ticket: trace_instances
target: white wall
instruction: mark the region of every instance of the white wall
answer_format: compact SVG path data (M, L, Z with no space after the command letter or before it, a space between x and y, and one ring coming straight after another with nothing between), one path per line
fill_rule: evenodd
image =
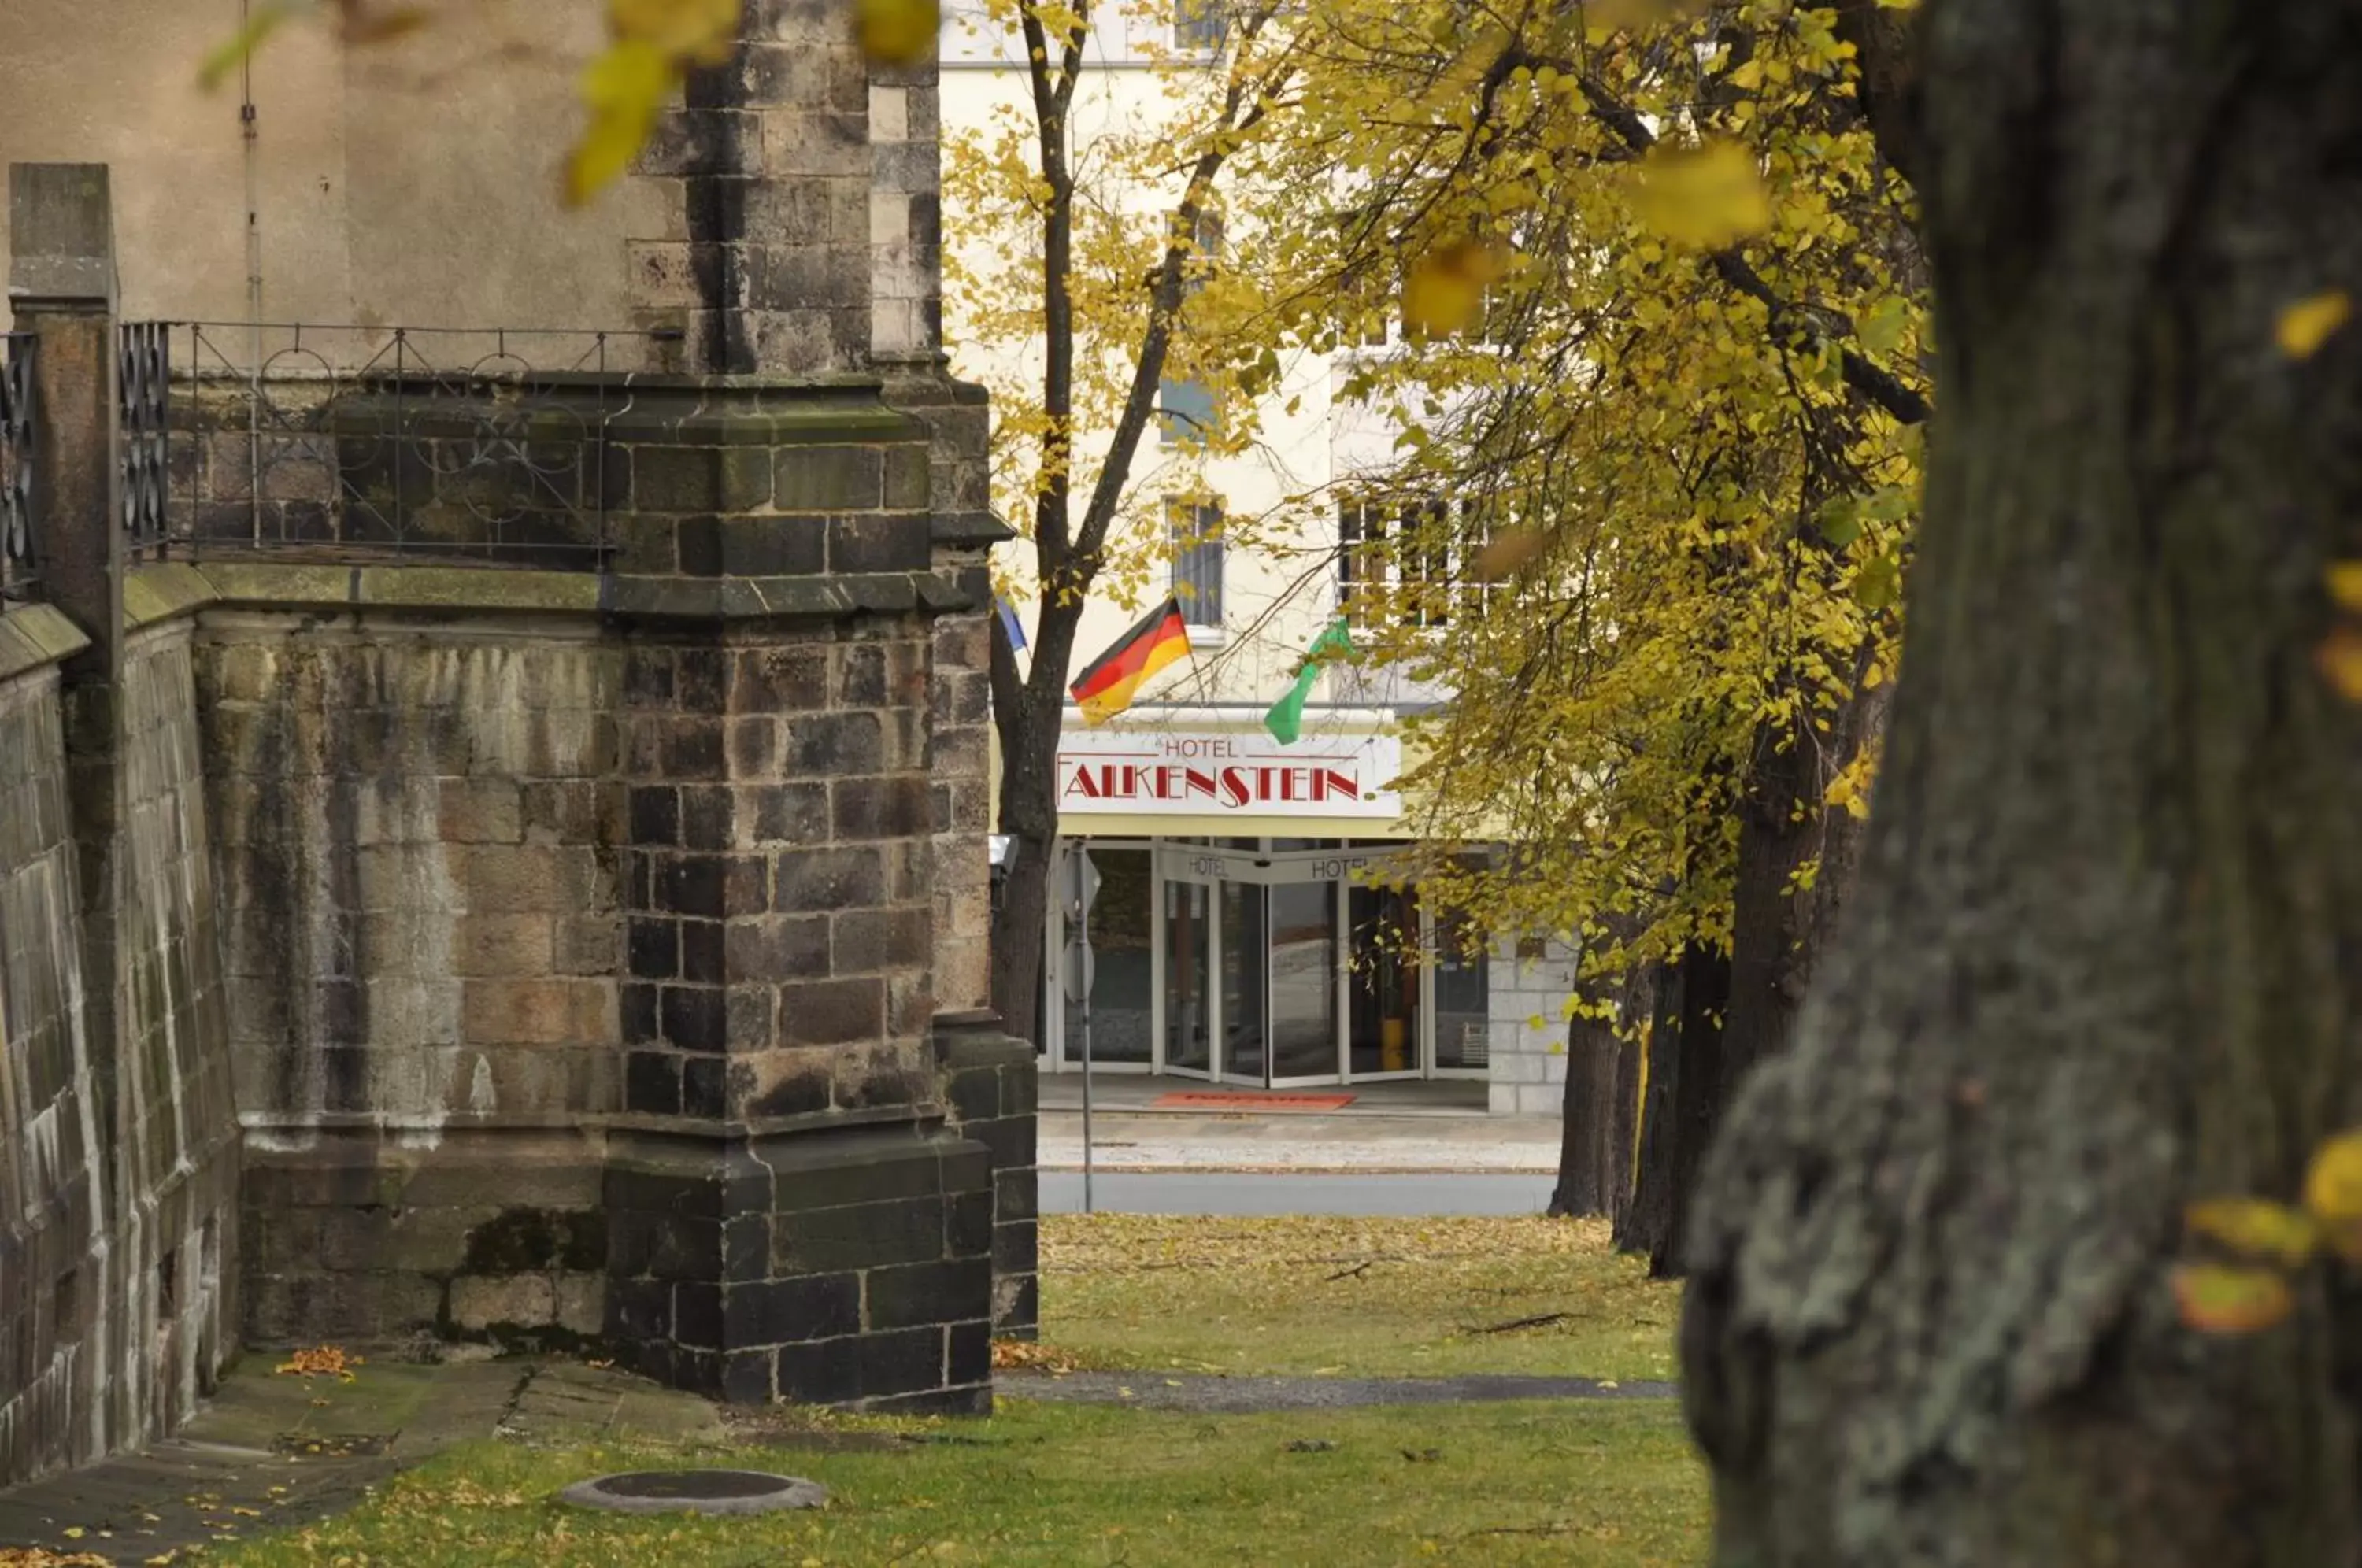
M1491 1052L1489 1090L1490 1110L1496 1114L1559 1115L1562 1108L1567 1059L1563 1050L1566 1034L1565 1003L1574 988L1577 952L1572 944L1554 939L1546 944L1541 958L1519 960L1514 940L1496 943L1490 966Z

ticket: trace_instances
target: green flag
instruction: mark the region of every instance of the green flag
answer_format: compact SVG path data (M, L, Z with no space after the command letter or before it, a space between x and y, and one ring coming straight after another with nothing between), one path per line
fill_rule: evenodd
M1324 661L1347 657L1353 651L1348 623L1341 618L1326 628L1311 645L1291 689L1274 704L1266 714L1265 724L1270 733L1283 745L1293 744L1300 734L1303 712Z

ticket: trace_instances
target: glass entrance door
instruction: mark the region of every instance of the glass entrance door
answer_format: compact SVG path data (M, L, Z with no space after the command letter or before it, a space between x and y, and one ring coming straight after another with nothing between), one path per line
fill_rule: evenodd
M1211 979L1213 888L1205 883L1169 878L1163 881L1164 981L1163 1002L1163 1066L1167 1072L1207 1078L1215 1075L1211 1046L1215 1024Z
M1268 939L1266 1083L1335 1081L1341 1073L1337 1000L1337 883L1327 880L1275 884L1266 889Z

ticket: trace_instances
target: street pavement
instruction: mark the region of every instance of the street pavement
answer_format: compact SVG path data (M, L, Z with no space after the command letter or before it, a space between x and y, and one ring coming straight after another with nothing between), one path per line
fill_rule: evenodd
M1141 1171L1555 1173L1562 1135L1558 1120L1534 1117L1264 1114L1208 1116L1116 1112L1094 1117L1091 1139L1095 1169ZM1044 1110L1039 1122L1038 1163L1043 1170L1079 1170L1083 1163L1082 1118L1073 1111Z
M1542 1212L1554 1182L1551 1175L1528 1173L1320 1174L1182 1170L1149 1172L1094 1172L1092 1185L1093 1209L1102 1212L1236 1216L1319 1215L1360 1217L1507 1216ZM1043 1170L1040 1174L1040 1204L1045 1213L1082 1212L1084 1177L1079 1170Z

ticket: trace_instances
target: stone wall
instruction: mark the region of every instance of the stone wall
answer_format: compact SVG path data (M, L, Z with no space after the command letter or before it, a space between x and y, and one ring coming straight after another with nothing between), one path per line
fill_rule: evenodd
M105 1294L105 1186L98 1102L81 996L80 907L68 808L57 669L46 652L21 636L27 615L0 615L0 1485L100 1452L105 1353L93 1336Z
M262 1342L456 1337L568 1343L599 1329L603 1253L597 1203L601 1144L582 1126L620 1104L620 785L615 780L620 658L586 618L441 617L362 608L311 614L254 608L212 611L198 634L199 695L224 875L225 945L235 982L231 1035L248 1144L247 1333Z
M239 1149L226 1032L227 1009L187 622L166 621L134 631L126 642L121 692L122 820L118 834L113 1151L118 1192L111 1260L120 1282L109 1339L133 1355L153 1354L148 1376L119 1370L115 1386L118 1433L143 1435L170 1430L188 1415L236 1342L237 1220Z
M1496 943L1489 965L1490 1054L1488 1090L1489 1109L1494 1114L1560 1115L1562 1107L1567 1064L1565 1004L1573 992L1579 954L1573 944L1555 937L1520 955L1520 943L1509 938Z
M116 681L59 667L83 655L88 641L51 610L0 615L0 1484L134 1443L175 1425L210 1386L236 1342L237 1134L228 1075L225 1005L186 624L160 625L129 636ZM93 1006L95 986L114 1005Z

